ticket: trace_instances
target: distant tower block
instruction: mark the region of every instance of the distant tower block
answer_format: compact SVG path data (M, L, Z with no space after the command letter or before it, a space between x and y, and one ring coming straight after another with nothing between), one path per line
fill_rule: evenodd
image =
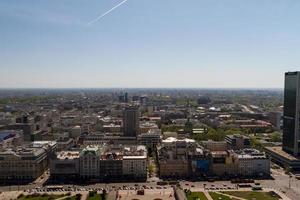
M138 107L136 106L129 106L124 109L123 118L123 124L124 136L136 137L139 133L139 122L140 112Z

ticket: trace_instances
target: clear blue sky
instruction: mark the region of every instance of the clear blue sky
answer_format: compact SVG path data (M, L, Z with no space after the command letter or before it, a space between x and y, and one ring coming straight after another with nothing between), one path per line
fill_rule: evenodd
M87 23L119 4L123 0L1 0L0 5L0 87L58 87L167 87L220 88L224 87L235 88L283 88L283 73L287 71L300 70L300 1L294 0L129 0L110 13L91 25Z

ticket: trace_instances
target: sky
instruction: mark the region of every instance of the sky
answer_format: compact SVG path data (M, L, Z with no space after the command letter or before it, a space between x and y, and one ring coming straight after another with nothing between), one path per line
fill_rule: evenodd
M0 8L0 88L126 88L283 88L284 72L300 70L300 1L294 0L253 0L249 1L233 0L74 0L1 0Z

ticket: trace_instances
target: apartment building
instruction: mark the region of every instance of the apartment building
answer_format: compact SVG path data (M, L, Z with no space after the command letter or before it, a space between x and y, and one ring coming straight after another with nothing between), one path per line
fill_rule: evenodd
M158 147L158 152L159 172L161 177L188 177L192 175L192 173L196 174L200 174L206 172L205 165L200 166L206 159L206 153L202 147L192 139L178 139L170 137L162 141L162 145Z
M0 152L0 179L7 182L14 181L19 182L36 179L38 177L46 170L48 164L47 159L47 153L46 149L42 148L24 147L19 147L17 148L9 148L5 150Z
M255 177L262 176L269 176L270 174L270 161L266 156L265 154L255 149L245 149L237 151L233 154L236 159L238 164L236 165L238 166L237 170L237 174L244 176L248 176L250 177L257 176Z
M250 138L246 136L240 135L227 135L225 138L225 140L229 149L236 150L247 148L250 148L251 146Z
M52 177L57 178L64 178L62 179L69 178L74 178L79 176L79 167L80 169L79 162L79 158L80 152L78 151L62 151L57 153L56 157L50 160L50 173Z
M146 180L147 176L147 151L145 146L139 145L140 146L133 145L127 146L102 144L104 145L92 146L88 146L80 151L66 151L58 152L55 158L51 160L50 168L51 176L63 179L66 177L70 178L79 177L88 180L110 181L129 180Z

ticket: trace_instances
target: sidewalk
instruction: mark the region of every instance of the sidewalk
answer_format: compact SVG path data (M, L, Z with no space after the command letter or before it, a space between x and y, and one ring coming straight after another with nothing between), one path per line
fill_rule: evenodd
M203 192L208 200L213 200L211 196L209 195L208 191L205 191Z

